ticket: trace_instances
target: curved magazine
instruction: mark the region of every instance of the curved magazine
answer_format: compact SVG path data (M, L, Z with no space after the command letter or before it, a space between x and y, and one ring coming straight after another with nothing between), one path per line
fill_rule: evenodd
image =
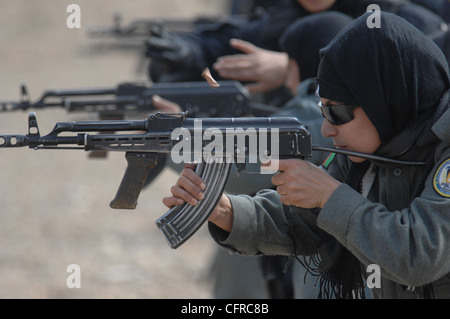
M173 207L155 222L158 227L162 232L171 248L176 249L189 239L204 223L212 212L221 196L227 181L230 170L232 164L224 162L222 163L208 163L202 162L196 166L196 173L201 176L207 187L204 192L205 198L199 202L197 206L193 206L187 203L182 205Z

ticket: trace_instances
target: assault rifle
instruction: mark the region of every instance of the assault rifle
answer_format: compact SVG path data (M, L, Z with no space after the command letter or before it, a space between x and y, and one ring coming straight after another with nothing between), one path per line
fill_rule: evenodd
M197 206L186 204L173 207L155 222L172 248L177 248L192 236L206 220L216 205L224 189L232 164L235 164L238 172L244 170L251 172L249 163L265 162L273 158L283 159L288 158L308 159L312 154L312 150L340 153L354 156L403 165L426 165L422 162L403 161L329 147L311 145L311 133L297 118L289 117L201 118L187 118L186 113L174 114L154 113L143 120L87 121L58 122L49 134L41 136L35 113L30 113L28 119L28 135L0 135L0 148L28 147L32 149L64 149L114 151L125 152L127 167L115 197L110 203L110 207L116 209L134 209L147 176L157 164L159 154L171 154L172 158L181 158L184 162L197 161L196 171L206 184L205 197ZM112 131L123 133L101 134ZM134 134L130 131L141 131ZM88 134L93 131L99 134ZM71 132L78 134L67 135Z
M306 158L311 157L311 135L298 119L286 117L273 118L261 117L229 118L188 118L185 113L177 114L156 113L148 115L147 119L129 121L125 120L57 122L50 134L41 136L35 113L30 113L28 119L28 135L0 135L0 148L28 147L32 149L65 149L114 151L125 152L127 167L115 197L110 203L110 207L116 209L135 209L139 195L149 173L157 163L159 154L168 154L180 156L181 150L186 161L197 160L198 164L196 170L208 186L205 192L205 198L196 206L186 204L172 208L155 222L172 248L177 248L194 234L206 220L214 208L225 186L231 166L234 162L239 171L247 168L248 158L264 159L277 154L279 158L295 157ZM220 145L221 136L228 138L225 145ZM112 131L122 133L105 134ZM216 137L211 141L212 136Z
M180 18L134 19L126 25L123 22L123 16L119 13L115 13L112 18L112 25L89 25L87 28L87 35L91 37L111 37L123 39L138 38L144 38L160 34L162 29L171 32L179 33L192 32L197 28L206 26L229 20L232 21L244 21L260 18L264 13L262 9L250 14L237 14L217 16L199 16L192 19L186 18Z
M114 88L105 88L62 90L48 90L43 93L40 99L35 102L30 101L27 87L22 83L21 88L20 102L0 101L0 112L48 108L64 108L69 112L98 112L101 119L122 119L127 115L147 114L157 110L152 103L152 95L158 95L177 104L192 117L237 117L249 115L260 116L268 116L277 108L272 106L259 104L250 102L250 94L238 81L221 81L219 87L213 89L207 82L187 82L157 83L149 85L134 83L122 83Z
M134 19L126 25L123 22L123 16L119 13L115 13L112 18L112 25L89 25L87 28L87 35L91 37L112 37L128 39L133 37L144 38L159 32L161 28L166 28L168 31L180 33L193 31L197 26L212 24L225 18L226 17L199 17L191 19L175 18L143 19Z

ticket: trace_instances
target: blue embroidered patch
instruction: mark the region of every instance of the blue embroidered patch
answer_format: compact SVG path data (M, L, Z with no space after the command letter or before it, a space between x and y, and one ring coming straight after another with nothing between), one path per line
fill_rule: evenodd
M441 164L435 174L433 181L433 185L436 192L442 196L450 198L450 159L447 159Z

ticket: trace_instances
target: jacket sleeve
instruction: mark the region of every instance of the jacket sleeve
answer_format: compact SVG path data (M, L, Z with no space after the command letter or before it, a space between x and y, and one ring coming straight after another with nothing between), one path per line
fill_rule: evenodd
M232 251L247 255L255 255L267 253L262 246L271 239L273 241L270 244L272 252L277 251L281 249L289 254L292 244L286 235L287 227L282 230L276 225L282 225L286 222L284 218L284 214L273 214L270 212L281 212L284 210L276 192L271 190L264 190L259 192L253 197L246 195L228 195L232 205L233 211L233 227L231 233L220 232L213 224L209 224L210 231L214 239L220 244ZM264 224L272 229L273 234L264 238L262 233L268 231L261 225ZM261 238L264 242L260 243Z
M413 200L410 207L395 211L388 211L384 205L371 202L345 184L341 185L332 195L318 216L318 225L337 239L365 264L376 264L380 266L382 276L404 285L411 286L420 286L435 281L450 272L450 198L439 194L433 186L433 180L440 166L446 161L450 159L450 147L442 152L436 152L435 166L428 177L422 194Z
M214 240L220 245L232 252L247 255L284 255L288 256L295 255L311 255L316 253L321 243L326 243L320 236L327 236L325 232L317 227L317 210L304 210L296 207L283 205L279 199L278 193L273 190L262 190L253 197L245 195L228 195L232 204L234 217L233 226L231 233L223 231L210 222L209 229Z

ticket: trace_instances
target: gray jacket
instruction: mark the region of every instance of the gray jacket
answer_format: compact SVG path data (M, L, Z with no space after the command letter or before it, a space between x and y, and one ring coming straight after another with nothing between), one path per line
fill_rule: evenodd
M382 280L380 288L371 289L375 298L421 298L420 289L411 292L404 287L419 287L432 282L436 298L450 298L450 191L444 183L450 181L450 131L447 126L450 121L450 109L433 125L433 131L441 141L434 153L434 166L426 180L423 190L420 195L411 201L411 197L423 171L423 166L400 166L375 163L376 178L366 198L345 184L340 185L321 210L308 210L295 207L287 207L282 205L276 192L269 190L260 191L255 197L245 196L229 196L233 207L234 221L231 233L225 233L210 223L209 227L213 238L221 245L231 251L247 255L270 254L287 255L298 254L305 255L318 253L331 248L323 243L329 242L330 235L336 239L359 259L363 265L376 264L380 267ZM348 167L346 156L337 156L328 168L329 174L339 180L344 182ZM425 146L417 158L426 158L430 149Z

